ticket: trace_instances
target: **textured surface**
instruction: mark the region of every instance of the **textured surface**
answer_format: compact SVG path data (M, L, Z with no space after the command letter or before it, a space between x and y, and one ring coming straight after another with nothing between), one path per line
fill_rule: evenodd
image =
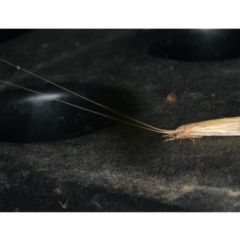
M116 123L104 129L75 138L52 142L32 143L16 143L0 142L0 211L240 211L240 137L207 137L197 140L194 148L191 141L185 140L181 142L175 141L163 143L160 134L143 130L119 123ZM93 89L100 85L104 88L115 90L121 89L121 96L116 95L113 101L126 103L123 111L135 118L160 128L173 129L185 123L224 117L239 116L240 110L240 79L239 68L240 62L238 58L227 60L199 62L182 62L156 57L149 52L149 42L140 38L144 32L131 30L38 30L29 32L1 44L0 49L2 58L60 84L75 82L87 84ZM41 81L0 62L0 75L2 80L37 88ZM179 99L174 103L165 102L165 96L174 91ZM13 87L1 84L0 89L1 93L12 90ZM106 103L105 95L98 94L97 101ZM4 119L4 106L1 104L0 121ZM131 96L131 101L126 100Z

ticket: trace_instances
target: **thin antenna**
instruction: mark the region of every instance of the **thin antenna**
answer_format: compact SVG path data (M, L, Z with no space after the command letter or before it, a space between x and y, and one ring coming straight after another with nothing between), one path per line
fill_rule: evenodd
M141 128L147 130L155 132L161 132L161 129L158 129L158 131L154 129L145 127L135 124L127 122L123 120L118 119L104 114L94 111L89 109L83 108L74 104L72 104L68 102L58 99L54 99L54 101L57 101L73 107L89 112L105 117L119 122L127 124L133 126ZM1 82L15 87L20 88L33 93L47 97L50 97L46 94L44 94L27 88L11 83L1 80L0 81Z
M27 73L38 78L42 79L42 80L51 84L66 91L79 97L94 104L106 109L114 113L131 120L132 121L136 122L142 125L157 131L161 130L160 129L147 124L135 119L123 114L112 109L96 102L85 97L76 93L61 86L53 82L42 77L27 70L13 64L2 59L0 59L0 61L14 67Z

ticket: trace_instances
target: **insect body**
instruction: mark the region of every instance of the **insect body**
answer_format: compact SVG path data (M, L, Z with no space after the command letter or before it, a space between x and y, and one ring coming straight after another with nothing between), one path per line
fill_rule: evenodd
M164 137L168 137L167 141L178 139L191 139L200 138L204 136L240 136L240 117L224 118L193 123L183 125L174 130L166 130L155 127L132 118L116 111L82 96L63 87L46 79L26 70L4 60L0 59L0 61L17 68L17 69L28 73L38 78L75 95L83 99L115 113L128 120L124 120L106 115L89 109L86 109L59 99L54 99L54 100L73 107L96 114L127 124L144 129L158 133L164 134ZM24 87L14 84L0 80L0 82L19 88L41 95L48 97L46 94L43 94Z
M179 127L175 130L170 130L160 131L165 134L170 138L167 140L182 139L189 139L200 138L204 136L239 136L240 134L240 117L234 117L230 118L223 118L205 121L187 124L183 125Z

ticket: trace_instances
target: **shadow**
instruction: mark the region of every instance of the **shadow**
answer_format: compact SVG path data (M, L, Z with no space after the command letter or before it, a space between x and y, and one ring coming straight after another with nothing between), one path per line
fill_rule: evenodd
M159 58L165 59L169 59L181 61L205 61L222 60L236 58L240 57L240 48L239 44L240 36L240 30L236 29L159 29L157 30L139 30L136 34L132 39L133 47L144 49L148 49L150 55Z
M53 100L59 99L79 106L88 109L113 117L120 118L115 114L105 109L95 105L72 94L64 91L48 84L42 84L40 85L26 87L45 94L46 96L39 95L20 89L15 89L11 91L3 91L0 95L0 141L9 142L22 143L45 142L62 140L74 138L99 131L114 124L116 121L67 105ZM129 91L125 89L117 89L113 87L78 83L73 82L60 85L83 96L125 114L131 113L132 116L134 111L133 104L135 100Z
M0 32L0 43L2 43L13 39L18 37L19 36L27 33L31 31L32 31L34 30L24 29L1 29Z

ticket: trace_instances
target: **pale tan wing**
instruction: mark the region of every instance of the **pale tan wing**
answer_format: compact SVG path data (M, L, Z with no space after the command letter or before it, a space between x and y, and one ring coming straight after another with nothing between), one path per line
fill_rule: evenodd
M240 134L240 117L235 117L231 118L225 118L213 120L205 121L193 124L188 124L191 125L192 129L193 130L191 134L193 135L212 136L239 136Z

